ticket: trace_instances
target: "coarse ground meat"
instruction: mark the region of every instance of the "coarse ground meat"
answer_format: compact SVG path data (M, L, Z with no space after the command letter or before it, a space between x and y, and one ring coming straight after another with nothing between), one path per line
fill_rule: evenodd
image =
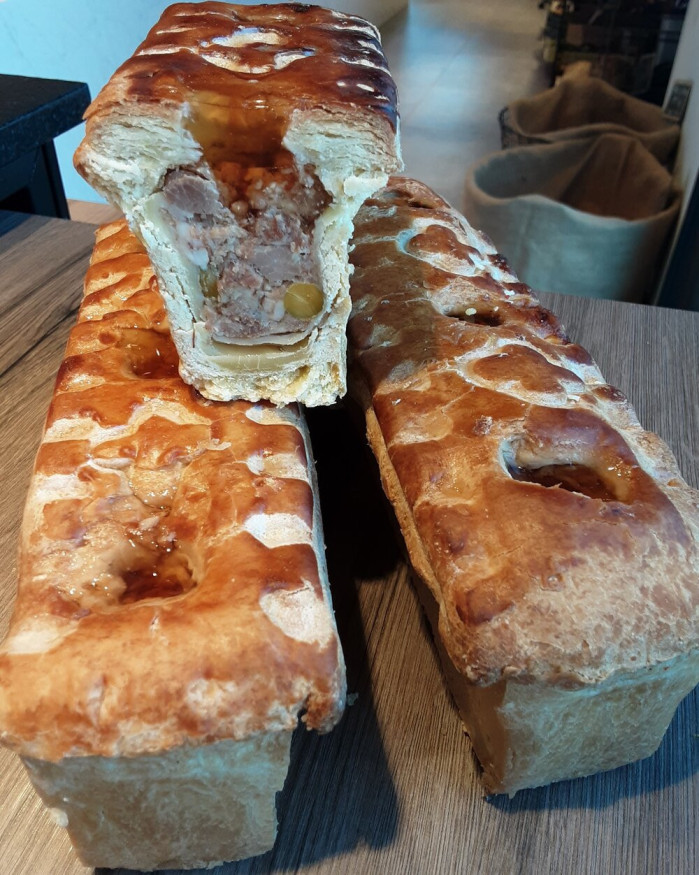
M167 206L167 218L185 255L200 268L201 285L205 296L204 319L214 339L225 341L252 340L308 330L310 320L298 318L286 311L284 298L290 283L313 283L320 287L320 278L312 256L312 236L315 220L330 200L319 182L306 167L299 172L289 153L280 153L274 168L245 167L237 163L225 162L213 168L213 175L204 167L173 170L167 174L162 190Z

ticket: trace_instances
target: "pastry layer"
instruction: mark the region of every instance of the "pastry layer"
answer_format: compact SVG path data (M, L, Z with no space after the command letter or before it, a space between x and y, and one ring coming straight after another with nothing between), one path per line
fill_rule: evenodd
M67 757L56 762L22 758L35 788L60 825L66 826L82 862L88 866L112 868L116 866L143 871L210 867L264 853L273 846L277 829L276 794L282 789L288 769L291 732L277 731L239 740L224 740L196 746L183 746L160 753L111 757L89 756Z

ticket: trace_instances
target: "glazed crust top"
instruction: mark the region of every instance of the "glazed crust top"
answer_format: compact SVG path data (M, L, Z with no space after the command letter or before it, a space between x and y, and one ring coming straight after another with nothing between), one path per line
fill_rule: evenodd
M86 119L107 114L115 107L149 108L157 114L159 106L189 104L194 139L210 139L208 118L213 107L217 117L214 147L220 146L221 130L234 140L235 152L272 155L279 147L294 112L320 109L331 115L363 117L395 133L397 126L397 102L395 85L388 70L376 27L360 18L319 7L300 4L241 6L218 2L176 4L167 8L136 52L116 72L87 110ZM230 158L232 147L221 151Z
M413 180L395 179L360 211L356 224L350 336L355 384L373 411L413 523L404 531L412 554L426 559L427 579L440 605L440 630L453 660L472 681L486 684L507 676L575 685L634 670L699 648L699 496L683 482L669 448L656 436L643 430L625 397L606 382L586 351L569 340L558 321L514 275L490 243L427 187Z
M164 310L146 254L123 222L101 228L85 283L85 297L58 376L27 500L21 538L18 596L9 634L0 651L0 729L3 741L23 754L52 760L71 755L129 755L295 727L300 712L308 726L327 731L339 718L345 703L344 667L329 599L317 503L304 423L298 407L209 402L181 381Z

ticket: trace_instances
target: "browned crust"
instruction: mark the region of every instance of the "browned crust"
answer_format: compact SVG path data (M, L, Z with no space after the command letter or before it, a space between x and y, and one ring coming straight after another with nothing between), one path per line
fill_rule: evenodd
M50 760L83 754L128 755L294 727L301 711L308 726L326 731L338 720L344 705L344 666L330 606L319 516L305 425L297 407L208 402L181 381L164 311L146 254L122 221L101 229L85 285L85 298L61 367L27 502L21 540L19 593L9 635L0 652L0 729L3 741L25 755Z
M176 3L168 7L131 58L120 67L108 86L86 111L87 118L109 105L118 82L127 82L129 95L148 102L173 101L191 93L203 92L234 96L241 109L259 110L264 98L277 116L288 114L293 107L322 105L329 110L346 105L348 98L358 108L384 116L396 128L396 87L388 73L377 27L360 17L312 5L294 4L235 5L221 2Z
M173 107L188 106L187 118L197 126L198 106L224 108L229 112L228 129L238 151L269 155L279 148L295 111L312 115L319 110L341 120L352 117L357 123L367 125L382 139L392 143L398 125L396 88L386 64L377 27L360 18L320 7L292 4L245 6L215 2L175 4L167 8L134 54L117 70L86 111L88 137L76 156L76 167L87 173L82 149L87 148L94 125L115 111L136 111L167 117Z
M669 450L656 436L643 431L622 394L608 386L587 353L569 341L559 323L512 274L490 244L421 183L397 179L360 211L354 242L353 312L349 329L355 380L368 405L368 434L380 461L384 483L396 509L413 561L440 605L439 629L450 658L468 681L488 685L506 677L573 688L697 652L699 621L698 496L682 480ZM531 468L568 463L591 470L604 497L515 479L516 467Z

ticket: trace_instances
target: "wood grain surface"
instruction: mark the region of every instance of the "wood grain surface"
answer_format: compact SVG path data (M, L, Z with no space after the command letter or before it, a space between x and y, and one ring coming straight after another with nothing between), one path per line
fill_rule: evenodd
M419 607L389 508L378 485L374 462L347 407L308 411L320 484L333 599L348 666L349 690L357 696L336 731L324 737L302 731L295 734L289 778L279 798L280 830L275 849L262 857L209 870L220 875L279 872L340 873L458 873L485 875L583 873L587 875L692 875L698 871L696 817L699 762L699 698L696 691L683 702L660 749L653 757L615 771L517 794L513 799L482 796L471 751L441 677L430 635ZM78 223L0 216L0 274L1 345L4 355L0 387L3 490L0 494L0 637L6 632L16 583L16 540L26 487L54 379L72 320L95 229ZM564 320L573 338L590 350L608 379L628 394L645 426L658 432L671 446L689 483L699 487L699 314L603 301L547 295L541 299ZM79 863L65 834L38 801L15 755L0 749L0 875L74 875L91 871Z

